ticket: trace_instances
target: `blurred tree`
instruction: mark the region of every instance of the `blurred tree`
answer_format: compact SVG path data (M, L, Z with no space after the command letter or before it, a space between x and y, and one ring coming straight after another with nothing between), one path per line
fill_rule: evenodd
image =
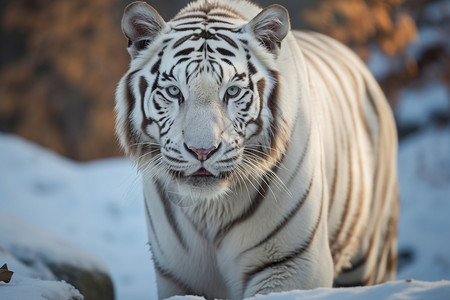
M11 39L16 47L2 47L2 57L0 75L0 126L2 131L11 131L72 158L84 160L119 154L114 138L113 127L113 108L115 87L127 63L127 54L124 50L125 43L120 33L120 10L117 3L108 0L84 1L17 0L9 2L4 8L2 19L2 35L8 37L1 45L8 45Z
M441 97L446 98L448 103L447 109L436 110L428 120L428 124L420 124L419 120L414 124L399 124L399 136L404 136L425 126L432 124L436 125L448 124L450 120L450 0L408 0L403 7L410 14L417 24L418 32L418 39L409 46L403 54L403 61L394 61L390 58L389 68L379 79L384 90L394 103L398 100L402 101L402 92L407 90L411 94L423 94L423 90L429 92L420 100L424 102L435 103ZM440 92L436 93L438 88Z
M368 45L374 40L385 54L389 55L395 55L403 52L405 48L416 36L416 29L415 24L411 17L401 10L400 5L404 0L330 0L326 1L322 1L312 8L307 9L300 14L316 30L327 34L343 42L356 50L362 57L367 59L369 55Z
M126 42L121 33L120 20L123 9L129 2L115 0L58 0L5 0L0 3L1 23L0 33L2 40L0 52L0 131L13 132L79 161L120 154L114 136L114 93L117 82L126 69L128 58L125 48ZM255 1L263 7L277 2L287 7L290 12L293 28L316 30L332 36L350 45L365 59L369 56L370 45L375 43L386 53L390 55L401 53L413 38L415 33L414 21L401 9L402 0L305 0L301 1L281 0L261 0ZM189 1L158 1L149 1L167 21Z

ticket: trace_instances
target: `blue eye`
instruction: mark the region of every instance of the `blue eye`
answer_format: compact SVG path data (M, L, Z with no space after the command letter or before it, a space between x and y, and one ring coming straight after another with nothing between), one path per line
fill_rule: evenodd
M228 96L232 98L238 95L239 94L241 89L239 87L235 86L232 86L228 88L226 92Z
M166 90L170 96L174 97L178 97L179 96L181 92L179 88L175 86L171 86L166 89Z

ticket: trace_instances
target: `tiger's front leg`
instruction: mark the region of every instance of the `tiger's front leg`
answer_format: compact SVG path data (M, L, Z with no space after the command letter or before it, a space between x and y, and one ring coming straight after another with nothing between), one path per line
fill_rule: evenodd
M247 254L238 261L238 265L246 265L241 270L240 276L236 276L235 280L241 280L242 288L242 294L232 298L244 298L251 297L258 294L266 294L297 289L306 290L321 287L332 287L334 272L334 267L328 240L327 226L327 220L322 216L317 227L312 229L311 234L308 240L303 240L299 239L297 243L288 243L281 238L267 243L254 251ZM287 244L291 245L296 244L296 247L288 247Z
M245 282L243 298L250 297L259 294L269 294L269 293L286 291L298 289L311 289L321 287L332 287L333 279L333 263L325 232L322 232L321 237L314 240L308 249L288 254L278 260L268 262L244 276Z
M171 278L162 272L156 268L156 278L158 294L158 298L160 299L164 299L169 298L173 296L180 295L189 295L193 293L184 287L173 278Z

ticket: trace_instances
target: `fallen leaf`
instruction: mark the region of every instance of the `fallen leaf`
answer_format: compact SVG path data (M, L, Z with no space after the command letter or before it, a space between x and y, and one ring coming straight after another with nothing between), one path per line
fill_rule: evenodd
M0 269L0 282L2 281L6 283L9 283L13 274L13 272L9 270L8 269L7 264L4 264Z

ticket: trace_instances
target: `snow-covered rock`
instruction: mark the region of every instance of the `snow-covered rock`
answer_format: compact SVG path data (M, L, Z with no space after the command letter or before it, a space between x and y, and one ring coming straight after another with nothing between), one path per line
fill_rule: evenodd
M84 298L77 289L76 289L71 285L63 281L53 281L30 278L19 275L14 275L14 280L7 284L0 283L0 299L11 300L83 300Z
M129 160L122 158L104 160L86 163L77 163L59 156L48 150L16 136L0 133L0 212L13 214L19 216L33 224L64 236L105 262L113 282L116 299L156 299L155 278L147 238L144 208L141 184L136 172Z
M48 231L28 222L17 216L0 212L0 244L1 264L8 263L10 270L15 272L11 283L7 285L19 286L33 282L33 286L39 283L49 285L49 281L57 281L64 280L75 287L88 299L114 299L114 293L112 283L104 264L73 242L56 233ZM28 281L32 278L42 281ZM47 298L56 300L63 298ZM0 289L1 296L4 289ZM58 286L63 287L60 283Z
M7 262L9 270L13 271L14 273L9 283L0 282L0 299L11 300L60 300L64 299L77 300L83 300L84 298L82 294L74 287L64 281L48 280L38 277L51 277L51 274L44 274L39 270L33 269L32 267L28 266L13 256L10 252L5 249L0 247L0 262Z

